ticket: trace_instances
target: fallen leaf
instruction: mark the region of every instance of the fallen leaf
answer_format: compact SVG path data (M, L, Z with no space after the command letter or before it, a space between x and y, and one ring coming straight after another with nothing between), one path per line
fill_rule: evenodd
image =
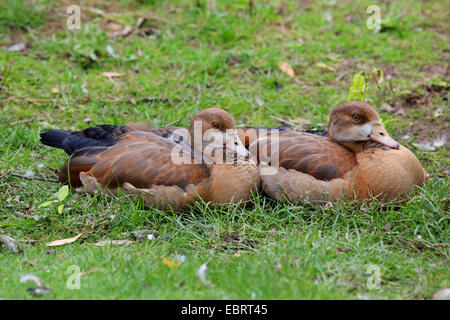
M129 35L133 30L133 27L132 27L128 25L121 30L116 31L112 33L113 38L114 37L118 37L120 36L125 37Z
M392 106L387 103L383 103L381 107L381 110L385 112L392 112L394 110Z
M24 283L28 281L33 281L37 286L42 287L44 284L42 280L38 277L32 274L25 274L27 275L23 275L20 279L20 283Z
M330 66L327 65L321 62L317 62L319 63L316 63L316 67L317 66L324 69L335 72L337 70L334 67Z
M7 48L7 51L13 52L20 51L24 50L26 47L25 43L21 42L19 43L14 44Z
M441 134L433 141L428 141L413 143L414 146L419 149L423 151L435 151L436 149L437 148L442 146L446 144L447 140L447 133L445 132Z
M87 88L86 87L86 83L83 83L81 86L81 90L86 94L90 93L89 92Z
M450 288L445 288L438 291L438 292L434 294L432 299L435 300L450 300Z
M61 246L67 244L73 243L74 242L82 236L82 233L79 234L73 237L65 239L57 240L54 241L46 244L46 246L52 247L53 246Z
M102 72L101 75L106 77L109 78L121 77L125 75L123 73L113 72Z
M112 46L111 45L107 45L106 48L107 51L110 56L114 58L118 58L120 56L116 54Z
M285 73L290 77L293 78L295 77L295 73L291 66L286 62L280 62L279 65L280 70Z
M55 87L51 89L51 92L54 93L60 93L60 89L57 87Z
M20 249L17 244L16 240L10 237L5 234L0 234L0 245L2 245L8 250L14 253L19 253L20 251Z
M30 287L26 290L32 295L35 297L39 297L49 293L51 290L49 288L43 287L36 288L34 287Z
M255 94L255 102L256 102L258 106L262 107L264 106L264 102L260 97Z
M207 263L203 263L197 271L197 275L198 275L200 279L203 284L208 285L210 284L210 282L206 280L206 277Z
M405 115L406 113L404 109L400 107L400 108L394 111L394 114L397 115Z
M425 151L435 151L436 148L433 146L431 142L422 142L418 143L413 143L411 144L420 150Z
M440 147L446 144L447 140L447 133L445 132L441 134L433 141L433 146L437 148L438 147Z
M111 244L115 244L119 245L124 244L130 244L134 242L130 240L104 240L106 241L102 241L92 244L95 246L101 247L104 246Z
M107 29L113 31L118 31L122 29L123 27L124 26L118 23L112 22L111 22L106 25L106 27Z
M177 268L178 268L181 266L177 263L169 260L164 257L163 258L163 263L167 265L170 269Z

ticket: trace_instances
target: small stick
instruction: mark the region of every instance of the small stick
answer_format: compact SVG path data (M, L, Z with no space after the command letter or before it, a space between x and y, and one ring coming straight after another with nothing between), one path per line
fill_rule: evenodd
M49 182L55 183L59 183L59 180L43 178L34 176L32 177L30 177L18 174L12 173L10 173L10 176L16 177L28 180L35 180Z
M170 122L164 125L164 127L167 127L175 124L179 122L180 120L179 118L178 120Z

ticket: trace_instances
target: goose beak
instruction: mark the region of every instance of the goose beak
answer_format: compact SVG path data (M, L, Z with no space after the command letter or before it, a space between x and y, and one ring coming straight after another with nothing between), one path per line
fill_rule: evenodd
M376 124L374 125L373 125L371 134L369 135L369 139L389 148L394 149L399 149L400 146L398 142L391 138L387 132L381 124Z
M234 134L233 135L231 141L227 141L226 148L227 149L232 152L238 155L243 157L247 157L249 156L249 152L248 151L242 143L237 134L237 132Z

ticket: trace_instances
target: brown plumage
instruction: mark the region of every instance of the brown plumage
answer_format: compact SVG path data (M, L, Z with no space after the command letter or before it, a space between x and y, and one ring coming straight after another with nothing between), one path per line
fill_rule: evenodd
M382 126L380 118L374 108L362 102L352 101L343 103L333 110L330 117L327 137L301 132L274 129L274 134L261 138L261 128L238 128L238 133L241 140L246 142L251 153L258 156L263 190L272 197L280 200L285 199L292 201L308 198L314 200L363 199L376 196L385 201L409 194L416 185L422 185L428 176L413 153L393 140ZM278 141L278 152L274 149ZM268 149L264 156L264 148ZM273 162L279 160L278 164Z
M76 187L84 186L85 191L92 193L102 190L115 194L119 188L126 192L143 196L146 204L181 209L201 198L206 202L217 203L239 202L250 199L251 193L259 188L259 174L256 165L246 160L248 153L235 134L236 126L232 117L222 109L211 108L199 112L192 118L190 130L181 130L184 138L180 141L179 136L174 137L181 128L172 128L172 130L147 128L147 131L134 131L129 125L124 133L124 125L121 129L111 128L119 133L118 140L111 146L103 146L101 140L95 147L87 139L90 146L75 150L61 170L60 181ZM194 129L199 127L194 124L200 124L200 140L194 142ZM166 132L170 132L170 137L164 137ZM77 145L82 145L82 141L76 140ZM232 140L224 140L231 135ZM179 161L184 154L184 162Z

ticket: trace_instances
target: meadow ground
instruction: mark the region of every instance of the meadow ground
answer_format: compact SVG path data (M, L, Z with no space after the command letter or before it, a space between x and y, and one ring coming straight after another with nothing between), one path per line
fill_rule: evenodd
M0 2L0 232L18 240L21 253L0 248L0 299L33 299L27 288L37 286L31 282L20 283L21 275L37 275L51 291L39 299L168 299L430 299L436 291L450 286L449 249L449 143L441 145L449 131L448 79L450 55L448 1L187 1L13 0ZM66 158L65 152L40 145L39 134L45 128L79 129L101 123L153 122L157 127L173 122L186 127L192 114L206 107L222 107L234 115L238 124L280 126L280 121L304 128L321 128L326 125L330 108L345 100L354 74L379 67L386 77L380 88L369 92L370 103L378 109L390 134L416 154L433 178L410 199L384 204L376 202L340 203L329 206L309 204L283 205L258 194L244 209L233 205L211 209L201 203L182 214L145 208L128 197L106 198L69 192L61 214L55 205L40 209L39 205L54 198L59 186L51 182L22 179L13 175L53 178ZM381 31L376 33L366 27L368 5L378 5L381 10ZM74 3L81 7L81 30L68 30L66 8ZM81 238L70 244L53 248L44 244L81 234ZM132 232L149 229L154 239L135 240ZM279 62L287 62L294 70L294 78L280 70ZM104 240L131 240L128 244L93 245ZM205 283L196 273L203 263L207 263Z

